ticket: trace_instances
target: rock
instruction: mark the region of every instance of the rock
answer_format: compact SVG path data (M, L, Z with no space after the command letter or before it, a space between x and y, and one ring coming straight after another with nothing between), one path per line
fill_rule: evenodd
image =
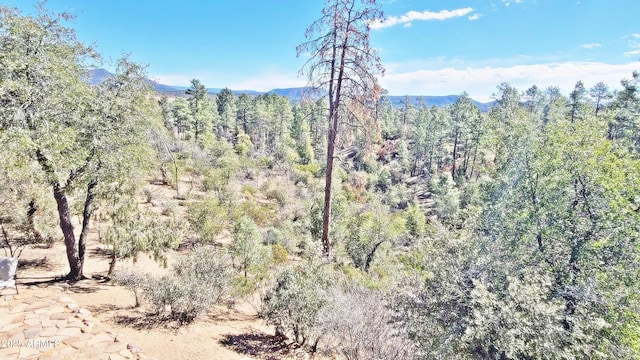
M128 345L127 343L127 348L132 354L136 354L142 351L142 348L134 343L129 343Z

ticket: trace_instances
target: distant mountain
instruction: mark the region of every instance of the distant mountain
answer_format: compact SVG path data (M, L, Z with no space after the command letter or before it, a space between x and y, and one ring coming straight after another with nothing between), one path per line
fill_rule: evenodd
M423 98L428 106L446 107L455 103L459 97L458 95L448 95L444 96L409 96L410 102L414 106L418 104L420 98ZM394 107L400 107L404 106L403 102L406 96L387 96L390 100ZM482 112L486 112L496 103L494 102L483 103L472 99L472 101Z
M274 89L267 92L270 94L276 94L282 96L284 96L292 100L299 100L312 88L306 87L303 87L299 88L292 88Z
M265 93L253 90L231 90L234 95L246 94L251 95L259 95ZM223 89L219 88L207 88L207 92L210 94L216 94L220 93ZM174 91L179 91L183 92L190 88L191 87L185 86L171 86L176 90Z
M87 82L92 85L96 85L115 75L107 70L100 68L98 69L92 69L86 74ZM167 93L181 91L172 86L158 83L158 82L148 79L146 80L156 92Z
M93 69L91 70L85 75L88 83L91 85L95 85L99 84L103 82L107 79L113 76L113 74L106 70L101 68L99 69Z
M161 84L155 81L147 79L147 81L152 87L155 91L162 93L174 92L179 91L179 90L174 87L169 85Z
M232 90L234 95L246 94L254 96L268 93L287 97L292 101L298 101L302 98L303 94L310 89L307 87L298 87L294 88L281 88L275 89L265 92L261 92L253 90ZM445 107L453 104L458 99L459 95L449 95L445 96L409 96L412 105L417 105L420 98L424 98L425 102L429 106ZM147 80L154 90L160 93L177 96L183 95L188 86L173 86L162 84L152 80ZM93 85L101 83L113 74L104 69L92 69L87 74L87 82ZM394 107L403 107L402 102L406 96L387 96ZM493 106L495 102L484 103L473 100L473 102L481 111L486 112ZM218 94L222 89L217 88L208 88L207 92L211 94Z

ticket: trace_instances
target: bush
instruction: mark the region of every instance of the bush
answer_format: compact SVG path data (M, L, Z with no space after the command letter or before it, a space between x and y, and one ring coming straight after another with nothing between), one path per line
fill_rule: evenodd
M313 177L318 177L318 176L320 172L320 165L317 163L311 163L307 164L299 164L295 165L295 169L296 169L302 172L306 172L310 173Z
M404 213L406 220L406 227L409 234L413 241L425 235L426 231L426 217L424 213L420 207L415 204L411 204Z
M267 199L274 200L278 201L277 202L280 207L284 207L287 203L287 195L286 191L280 188L275 188L267 191L266 194Z
M231 249L234 259L234 263L237 263L239 268L243 272L245 280L248 276L248 272L251 267L258 265L269 257L268 250L262 244L262 236L253 220L243 215L236 223L233 229L233 236L234 240L231 245Z
M274 204L262 204L258 202L251 200L247 200L241 203L240 210L240 214L250 218L257 224L261 226L266 226L271 223L272 223L276 216L274 208Z
M231 264L231 258L227 252L210 247L200 247L195 249L192 253L180 259L175 266L175 274L182 279L188 278L204 287L198 291L208 293L208 297L215 303L220 303L228 292L228 286L232 275Z
M399 324L394 322L394 314L388 307L383 295L377 292L359 287L345 290L334 287L328 294L328 304L320 310L318 316L319 328L323 335L323 346L341 355L346 359L357 360L362 359L399 360L415 358L416 348L414 343L410 341L404 328Z
M263 300L262 316L266 319L267 324L276 326L276 334L286 337L292 337L294 341L302 346L309 343L314 351L320 338L320 334L316 331L318 311L327 303L322 293L322 287L330 280L321 273L321 267L307 263L295 268L288 268L279 275L273 289L267 293Z
M246 195L255 196L257 190L253 185L249 184L243 184L241 187L240 191L241 193Z
M296 245L295 240L295 236L290 233L294 230L286 228L286 226L291 224L282 224L285 228L281 229L272 227L268 228L264 233L263 238L263 243L266 245L279 245L289 252L293 251Z
M275 244L271 246L272 256L273 262L277 264L285 263L287 261L289 253L288 253L287 249L280 244Z
M148 278L144 291L145 297L150 301L154 308L154 312L159 315L169 312L169 318L183 322L189 322L199 315L206 313L211 305L222 301L229 291L229 285L232 277L230 257L226 253L210 248L196 248L193 252L176 263L172 274L159 277Z
M201 242L208 243L214 241L217 236L226 226L227 221L226 210L221 206L216 198L206 198L201 201L194 202L188 207L187 214L188 221L197 234Z
M130 269L125 269L119 270L114 274L114 282L125 287L129 289L134 293L135 299L135 307L139 307L141 302L140 301L140 295L143 290L145 282L145 277L138 272Z

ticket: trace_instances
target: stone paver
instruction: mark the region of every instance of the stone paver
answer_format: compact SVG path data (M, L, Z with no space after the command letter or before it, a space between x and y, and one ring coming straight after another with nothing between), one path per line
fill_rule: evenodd
M0 359L16 359L20 360L35 359L149 359L136 344L125 341L123 337L111 331L92 316L88 310L82 308L65 293L63 288L52 286L48 288L20 288L21 293L13 295L3 293L0 297Z

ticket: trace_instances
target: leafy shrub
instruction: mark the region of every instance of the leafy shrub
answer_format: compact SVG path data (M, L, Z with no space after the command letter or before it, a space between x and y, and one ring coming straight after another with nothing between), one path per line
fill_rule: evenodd
M280 188L272 188L274 189L269 189L266 193L266 197L271 200L275 200L279 203L277 204L281 207L284 207L287 203L287 194L285 190Z
M317 163L311 163L307 164L296 164L294 168L302 172L306 172L310 173L313 177L318 177L320 172L320 165Z
M167 216L175 216L179 205L176 201L170 201L168 202L167 202L162 210L162 215Z
M256 194L257 190L253 185L249 184L243 184L241 187L240 191L242 194L254 196Z
M368 272L371 265L376 255L385 245L385 243L394 243L405 231L405 222L403 218L389 212L389 209L381 203L376 203L352 210L352 215L345 217L348 219L345 223L345 249L356 267Z
M262 316L266 319L267 323L276 327L276 333L283 336L291 336L294 341L302 346L309 343L314 350L321 336L316 330L318 312L327 303L322 293L322 287L327 284L328 278L322 274L320 266L307 263L300 266L285 269L278 277L274 288L266 294L263 300Z
M242 132L237 136L237 140L235 148L237 154L243 156L247 154L253 147L253 145L249 136Z
M140 301L140 295L143 290L145 282L145 277L140 273L136 271L129 269L122 269L115 272L113 277L114 282L125 287L129 289L134 293L135 301L135 307L139 307L141 302Z
M262 226L266 226L274 220L276 216L273 204L264 204L251 200L247 200L242 203L240 207L240 212L241 214L250 218L257 224Z
M291 172L291 176L290 177L292 182L296 185L302 184L303 185L307 185L311 184L313 180L313 176L311 173L295 169Z
M208 243L213 241L227 225L227 220L226 211L220 204L216 198L209 197L204 199L201 201L194 202L187 208L187 218L191 226L196 232L201 242Z
M256 165L262 168L271 169L274 167L276 161L274 157L270 155L263 155L256 158Z
M262 237L254 221L250 217L242 216L236 223L233 229L233 235L234 241L231 245L231 249L234 259L234 263L237 263L244 275L245 279L248 277L249 268L265 260L268 256L265 249L261 243Z
M377 180L375 184L375 189L382 192L386 192L392 184L392 176L390 172L385 168L379 172Z
M272 256L273 262L277 264L285 263L287 261L289 253L288 253L287 249L280 244L275 244L271 246Z
M411 238L416 239L423 237L426 231L426 217L424 213L420 207L414 204L411 204L404 213L406 221L406 227L409 234Z
M144 291L145 296L153 306L156 314L163 314L168 311L171 319L187 322L191 321L200 314L206 313L211 305L222 301L229 291L229 286L232 276L230 259L227 253L214 249L202 247L196 249L190 254L178 261L174 267L173 273L165 276L148 278Z
M266 230L263 235L263 243L266 245L279 245L289 252L293 251L296 245L295 240L295 236L291 233L294 231L291 227L291 224L282 224L282 228L277 228L271 227ZM289 227L285 226L288 225Z

